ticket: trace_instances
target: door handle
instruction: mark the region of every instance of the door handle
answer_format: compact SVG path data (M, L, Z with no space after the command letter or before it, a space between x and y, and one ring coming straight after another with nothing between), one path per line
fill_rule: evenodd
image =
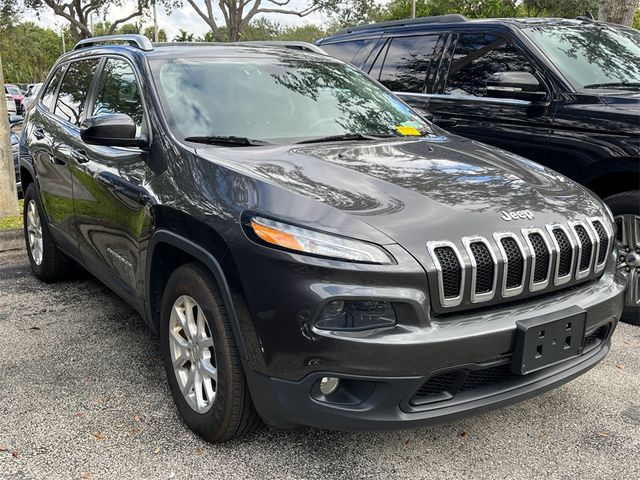
M78 163L81 164L86 163L90 160L89 159L85 150L81 149L80 150L74 149L73 149L71 153L72 158Z
M45 138L46 135L44 129L41 127L35 127L33 131L33 133L36 138L37 139L41 140Z
M455 127L458 125L458 121L454 119L447 119L439 117L435 117L433 120L434 123L442 128Z

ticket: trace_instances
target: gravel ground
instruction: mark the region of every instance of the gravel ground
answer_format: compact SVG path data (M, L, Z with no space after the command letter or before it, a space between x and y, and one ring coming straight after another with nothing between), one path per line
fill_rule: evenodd
M448 425L390 433L343 433L306 429L282 432L264 428L243 441L211 446L190 433L179 419L168 390L157 343L140 317L96 280L87 275L56 285L42 284L31 275L24 250L0 253L0 478L21 479L89 478L182 479L202 478L247 479L409 478L416 479L462 478L523 479L547 477L557 479L593 478L640 479L640 328L622 324L615 333L613 351L599 366L567 385L526 402L498 411Z

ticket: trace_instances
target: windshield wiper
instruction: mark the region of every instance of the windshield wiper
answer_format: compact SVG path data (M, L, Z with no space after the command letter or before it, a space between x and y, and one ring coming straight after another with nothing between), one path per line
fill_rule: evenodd
M270 145L270 143L265 141L253 139L245 137L231 136L190 136L183 139L186 141L215 145L238 146L259 146Z
M612 82L608 83L598 83L586 85L582 88L598 89L603 88L612 88L616 89L633 88L635 89L640 88L640 82Z
M369 140L379 140L385 138L398 137L402 135L396 134L388 134L384 133L380 134L370 135L359 133L346 133L346 134L326 136L322 137L316 137L307 139L297 142L298 144L313 143L317 143L339 141L346 141Z

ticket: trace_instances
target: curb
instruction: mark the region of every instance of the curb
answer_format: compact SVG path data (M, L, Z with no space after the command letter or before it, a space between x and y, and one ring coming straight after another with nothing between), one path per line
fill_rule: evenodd
M25 248L23 233L23 229L16 229L14 230L8 230L0 231L0 252L12 250L16 250Z

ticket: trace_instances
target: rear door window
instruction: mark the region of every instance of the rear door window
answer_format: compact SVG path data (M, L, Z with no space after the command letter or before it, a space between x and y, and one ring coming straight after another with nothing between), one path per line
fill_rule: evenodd
M390 41L379 77L379 81L392 91L412 93L423 93L427 74L432 62L440 35L420 35L416 36L393 37ZM380 62L381 58L376 61Z
M79 126L82 116L88 92L100 59L88 59L74 62L70 64L66 72L62 81L55 106L54 114L62 118L75 125Z
M53 110L57 89L64 72L66 66L60 66L56 71L47 86L44 92L42 97L41 104L48 110Z
M535 70L525 56L508 40L503 37L489 34L461 34L457 43L454 55L449 71L446 93L451 94L483 97L487 95L486 81L494 73L511 71L518 72L528 72L533 74Z

